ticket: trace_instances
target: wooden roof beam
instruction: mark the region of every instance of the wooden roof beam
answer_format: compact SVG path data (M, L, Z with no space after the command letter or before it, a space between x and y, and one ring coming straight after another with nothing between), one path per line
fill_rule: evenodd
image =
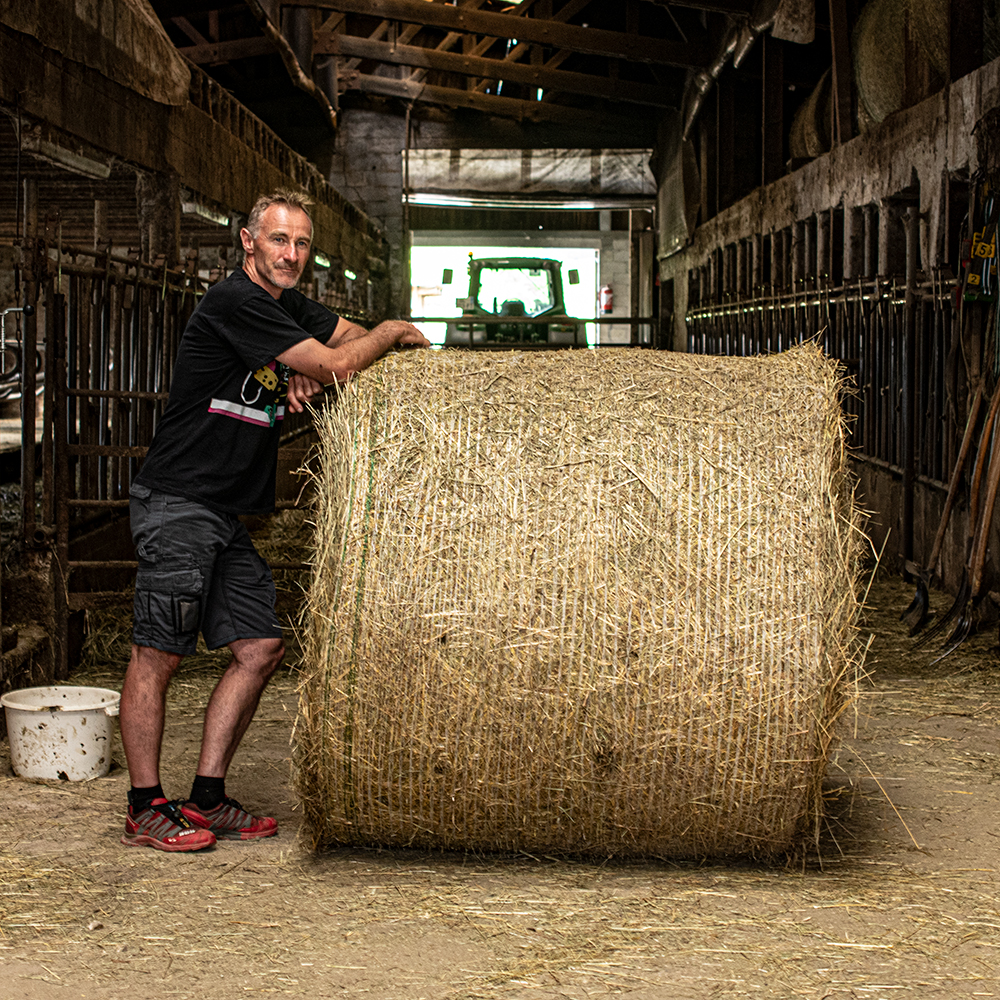
M277 49L271 39L263 36L257 36L248 38L218 42L211 42L178 48L179 52L195 64L208 64L224 62L249 57L276 53Z
M677 42L594 28L586 28L549 20L475 10L419 0L284 0L285 4L377 16L386 19L433 26L456 31L536 43L577 52L687 68L703 68L707 63L708 51L702 44Z
M363 92L458 108L466 108L501 117L540 122L555 122L610 129L620 128L624 119L620 115L606 115L589 108L573 108L544 102L528 101L491 95L484 95L471 91L429 85L363 74L352 74L350 87Z
M407 43L413 39L425 25L414 23L407 26L396 39L397 43ZM381 41L389 31L392 23L388 20L382 20L378 26L369 34L369 39L373 41ZM469 6L477 10L486 0L460 0L460 6ZM345 72L356 69L360 60L352 59L344 67ZM457 34L456 40L464 36ZM446 0L436 0L436 2L446 2ZM346 16L341 13L341 17Z
M546 67L466 55L416 46L397 45L356 36L332 34L318 37L315 51L319 54L340 54L395 64L462 74L478 78L500 79L541 88L668 108L676 103L674 96L662 88L595 75L550 69Z
M553 21L565 22L588 6L591 0L568 0L558 12L552 16ZM520 59L522 55L530 55L535 58L533 51L536 47L519 42L504 58L504 62L515 62ZM550 69L554 69L572 53L562 50L545 64ZM489 80L481 80L474 89L484 93ZM476 55L482 54L477 51Z
M561 10L551 18L555 21L564 22L589 5L592 0L568 0ZM463 51L464 55L473 57L482 55L498 40L490 35L481 39L469 48ZM451 32L435 48L440 49L450 49L461 39L474 39L473 35ZM504 61L513 61L533 48L529 45L519 44L505 56ZM541 4L543 0L525 0L517 9L517 16L522 17L527 16L528 11ZM479 80L469 88L483 93L489 82L489 78ZM410 80L415 82L424 79L426 75L426 69L420 68L410 76ZM470 0L478 8L485 0ZM546 4L551 9L551 0Z

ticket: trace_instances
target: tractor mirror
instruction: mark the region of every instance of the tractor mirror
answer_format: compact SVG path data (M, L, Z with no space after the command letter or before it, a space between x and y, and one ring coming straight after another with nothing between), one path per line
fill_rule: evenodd
M442 281L443 284L451 284L453 279L453 269L447 268L443 270Z
M568 280L570 285L575 285L579 284L580 279L578 269L572 269L568 271Z

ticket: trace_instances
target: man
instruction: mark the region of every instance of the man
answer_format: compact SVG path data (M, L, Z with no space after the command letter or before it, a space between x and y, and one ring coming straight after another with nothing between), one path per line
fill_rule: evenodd
M276 834L274 818L253 816L225 792L225 775L266 685L284 655L282 631L275 612L275 591L269 568L256 552L238 515L273 511L278 441L285 404L296 413L327 384L344 381L397 345L428 346L416 327L401 321L386 321L369 332L304 297L294 289L311 252L312 226L306 197L280 190L257 201L241 234L244 265L206 293L187 326L179 348L167 407L158 425L147 458L131 489L130 513L139 566L136 578L134 643L120 702L120 727L131 783L123 844L184 852L212 846L217 838L252 839ZM168 684L184 656L195 651L199 630L210 648L230 647L233 659L213 692L206 709L200 757L189 800L168 801L160 784L159 764Z

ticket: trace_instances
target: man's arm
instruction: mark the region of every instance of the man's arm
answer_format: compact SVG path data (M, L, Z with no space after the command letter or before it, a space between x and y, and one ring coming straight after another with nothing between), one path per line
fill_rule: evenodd
M301 412L305 403L321 392L324 385L345 381L352 375L365 369L395 345L425 347L430 344L417 328L406 322L397 320L385 321L369 332L341 317L326 347L311 337L302 341L277 356L277 360L299 373L289 381L287 402L290 412Z
M358 325L342 317L338 317L338 323L327 343L328 347L333 348L368 335L369 331Z

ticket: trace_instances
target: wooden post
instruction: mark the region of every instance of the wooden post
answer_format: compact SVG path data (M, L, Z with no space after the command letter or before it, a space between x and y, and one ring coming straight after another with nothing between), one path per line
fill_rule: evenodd
M830 0L829 6L830 10L832 60L832 90L834 106L834 143L842 144L853 138L853 98L852 83L853 79L850 48L850 26L846 0Z
M802 220L797 220L794 224L794 234L792 248L792 267L791 284L793 293L800 291L804 283L806 267L806 223Z
M781 290L784 285L784 244L782 232L773 231L770 239L771 251L771 287L773 292Z
M903 468L900 558L908 579L913 562L914 524L914 490L916 477L915 432L916 408L916 304L917 274L919 263L919 210L914 205L903 214L905 233L905 271L906 279L901 367L902 464Z
M108 252L110 245L110 230L108 210L108 201L101 199L94 199L94 208L93 239L94 249L103 252Z
M844 262L843 269L845 282L858 277L862 274L863 260L864 216L862 209L857 207L846 207L844 213Z
M876 277L878 265L878 220L874 204L868 204L863 207L864 230L863 237L863 277L868 278Z
M832 249L831 244L831 210L826 210L818 213L816 217L816 246L817 250L816 261L816 270L817 286L823 286L829 284L832 269L831 260Z
M180 262L180 192L178 176L173 173L161 175L136 170L136 187L137 207L141 231L143 259L151 263L162 257L169 268Z

